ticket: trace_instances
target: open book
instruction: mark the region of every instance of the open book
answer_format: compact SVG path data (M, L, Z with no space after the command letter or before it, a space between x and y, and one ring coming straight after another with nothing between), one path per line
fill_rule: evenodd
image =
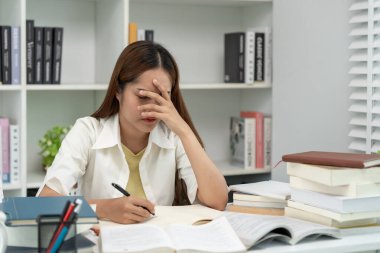
M196 226L184 224L178 224L170 225L164 228L151 224L122 225L102 227L100 235L103 253L165 252L209 252L232 253L245 252L245 247L239 239L225 217L220 217L206 224Z
M245 246L248 249L262 242L270 239L274 239L282 241L292 245L297 243L307 237L315 239L321 236L330 236L336 238L340 238L340 233L339 229L287 217L262 215L246 214L226 212L224 216L225 216L238 236Z

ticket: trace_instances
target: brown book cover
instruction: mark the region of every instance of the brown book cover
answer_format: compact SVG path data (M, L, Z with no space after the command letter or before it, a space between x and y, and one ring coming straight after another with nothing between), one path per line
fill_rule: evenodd
M353 168L366 168L375 166L380 165L380 154L369 154L347 153L334 152L312 151L307 152L283 155L282 160L285 162L300 163L338 167Z

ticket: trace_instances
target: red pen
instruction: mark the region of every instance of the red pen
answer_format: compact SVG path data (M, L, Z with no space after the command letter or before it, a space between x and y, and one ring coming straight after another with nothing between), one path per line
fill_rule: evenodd
M53 235L52 239L50 241L46 252L48 253L50 252L53 245L64 226L65 224L69 219L74 209L75 205L75 203L72 203L69 201L70 202L63 214L63 218L62 218L58 228L57 229Z

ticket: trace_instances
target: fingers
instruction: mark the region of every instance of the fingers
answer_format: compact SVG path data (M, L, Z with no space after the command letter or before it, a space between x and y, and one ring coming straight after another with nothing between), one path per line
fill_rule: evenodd
M167 100L159 94L156 93L151 91L144 90L140 90L139 93L140 95L148 97L155 100L156 101L160 104L163 104L168 101Z
M145 208L151 213L155 213L155 208L154 204L147 200L143 199L133 198L132 200L133 204L135 204L137 206L142 207L145 211L144 207Z
M138 106L137 109L141 111L152 111L163 112L163 107L156 104L145 104L147 105Z
M165 88L159 84L158 80L154 79L153 78L153 83L158 89L161 93L162 97L166 99L166 100L170 100L170 96L167 90L163 89Z

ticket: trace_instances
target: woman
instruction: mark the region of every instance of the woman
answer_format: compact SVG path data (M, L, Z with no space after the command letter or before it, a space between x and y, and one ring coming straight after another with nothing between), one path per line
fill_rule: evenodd
M202 142L189 116L179 89L179 75L176 63L170 53L160 45L145 41L138 41L125 48L117 60L104 101L98 110L89 117L79 118L62 143L60 150L48 171L43 184L38 193L39 196L49 196L68 195L74 185L78 184L79 193L91 203L96 204L96 212L99 218L106 218L119 223L132 223L144 221L154 212L154 205L171 205L174 198L174 185L176 168L186 184L188 197L192 204L195 200L214 209L224 210L227 200L227 186L223 176L204 151ZM116 183L125 188L132 196L126 197L110 185Z

